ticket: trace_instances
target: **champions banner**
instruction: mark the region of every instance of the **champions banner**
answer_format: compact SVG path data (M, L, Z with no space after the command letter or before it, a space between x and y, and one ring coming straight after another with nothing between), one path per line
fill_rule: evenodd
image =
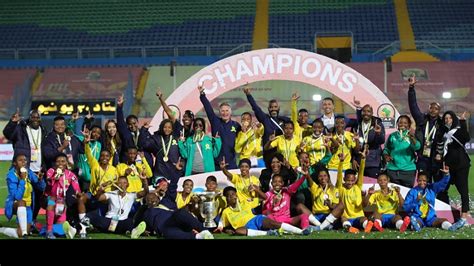
M398 113L390 101L372 82L350 67L327 57L313 53L295 49L277 48L275 49L264 49L252 51L232 56L224 59L202 69L181 84L166 100L168 104L173 104L184 110L188 109L196 113L202 108L202 104L196 104L199 98L198 85L203 85L207 96L210 101L224 93L247 83L271 80L284 80L302 82L325 90L347 103L352 103L354 95L362 102L372 105L375 109L385 103L383 115L390 119L398 118ZM162 118L162 108L160 108L151 121L151 132L156 131ZM269 95L269 99L274 98Z

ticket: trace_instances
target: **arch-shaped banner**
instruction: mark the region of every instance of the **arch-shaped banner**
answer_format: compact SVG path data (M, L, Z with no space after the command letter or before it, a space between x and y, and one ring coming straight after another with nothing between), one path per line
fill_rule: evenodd
M398 112L389 99L369 80L353 69L333 59L314 53L302 50L282 48L271 48L251 51L229 57L214 63L202 69L183 83L166 99L166 103L177 105L182 110L190 110L196 113L203 107L199 100L199 93L196 87L201 83L206 89L206 95L210 101L222 94L235 88L253 82L269 80L283 80L303 82L323 89L331 93L347 103L351 103L354 96L365 104L370 104L374 109L375 115L380 115L392 121L398 116ZM151 132L156 131L162 118L163 109L161 106L151 121ZM385 105L389 108L379 108Z

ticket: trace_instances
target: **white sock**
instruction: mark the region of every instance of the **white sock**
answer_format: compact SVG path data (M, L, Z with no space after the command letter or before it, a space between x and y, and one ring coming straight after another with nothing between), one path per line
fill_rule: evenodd
M316 226L318 226L322 224L317 220L315 216L311 214L308 218L311 223Z
M349 221L345 221L344 223L343 221L343 226L344 228L348 228L352 226L352 225Z
M15 228L0 227L0 233L5 234L7 236L15 238L19 238L17 231L17 229Z
M375 222L379 223L380 227L382 227L383 229L382 222L380 219L376 219Z
M267 235L267 231L257 230L251 229L247 229L247 236L260 236Z
M396 227L399 231L400 229L403 224L403 220L398 220L396 223Z
M368 221L369 220L365 220L363 223L363 228L365 229L367 225Z
M447 230L453 225L449 222L447 221L444 221L441 226L442 229Z
M286 232L298 234L302 234L302 230L292 225L286 223L282 223L281 228Z
M80 225L81 227L80 234L87 233L86 229L87 227L81 224Z
M22 232L22 235L26 235L27 233L27 213L26 208L25 206L21 206L17 208L17 215L19 222L20 227Z
M82 220L85 216L87 214L83 213L79 213L79 219Z
M329 214L323 222L320 227L322 231L323 230L326 229L329 225L333 224L337 219L336 217L331 214Z

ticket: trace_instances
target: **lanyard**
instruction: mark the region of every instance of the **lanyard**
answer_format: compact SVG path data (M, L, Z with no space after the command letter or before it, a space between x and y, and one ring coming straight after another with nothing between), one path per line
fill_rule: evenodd
M402 130L399 130L399 134L402 141L407 141L409 144L410 142L407 136L408 134L408 131L406 131L407 133L404 134Z
M202 158L203 158L202 151L200 146L200 142L196 142L195 144L201 157Z
M311 144L313 156L316 158L317 154L316 152L316 148L315 144L319 141L321 140L321 142L319 145L319 149L318 153L321 153L322 156L321 159L324 157L325 153L325 149L324 144L323 146L324 141L322 138L323 135L321 133L319 136L315 136L313 133L311 140ZM316 137L316 139L313 138Z
M204 133L202 131L200 134L196 132L193 137L193 141L195 144L198 150L201 157L202 158L203 158L202 151L200 145L200 144L204 137Z
M363 122L361 126L362 132L362 136L364 140L364 143L367 143L368 139L369 131L373 128L369 122L366 127L366 123Z
M169 136L168 145L165 145L165 142L163 136L161 136L161 140L163 148L163 152L164 156L163 158L167 158L165 160L165 162L168 161L168 156L170 149L172 141L172 139L171 135Z
M248 186L245 181L246 177L245 179L241 174L240 177L241 177L243 186L244 186L243 191L247 191L250 197L253 197L252 192L248 190L250 185L252 185L251 178L251 176L248 177Z
M30 126L28 126L28 129L31 136L31 138L33 141L34 147L35 145L35 149L39 149L38 148L41 144L41 139L40 134L41 136L41 132L40 128L37 129L38 133L36 135L36 140L33 134L32 130Z
M93 148L92 147L91 152L94 158L95 156L96 158L96 152L98 149L98 145L97 141L92 144L95 144Z
M249 144L250 146L249 141L252 137L254 139L250 141L250 143L252 142L254 143L254 147L258 146L256 144L256 138L255 133L253 129L250 130L244 133L246 137L245 148L248 149ZM250 133L250 137L249 135L248 133Z
M198 133L196 132L193 137L193 142L200 142L202 141L204 137L204 133L202 132Z
M137 146L139 134L139 131L135 132L131 132L132 134L132 136L135 146Z
M430 142L430 138L435 135L436 130L436 126L437 122L435 122L431 130L429 132L429 122L427 122L425 128L425 142Z
M271 120L281 131L283 134L283 130L277 122L271 117L270 118Z
M113 139L111 139L111 142L110 140L112 150L111 151L113 155L116 153L116 147Z
M285 152L286 158L289 162L290 158L290 157L292 150L292 140L289 141L289 145L288 147L288 142L285 137L284 139L283 137L285 144Z
M104 172L101 176L100 172L102 168L99 166L98 174L99 178L99 186L102 183L103 179L104 178L109 167L108 163L105 170L103 170Z
M63 198L66 198L66 170L63 174Z
M337 133L336 132L336 137L340 139L342 143L341 144L341 150L342 154L344 152L345 138L345 132L343 132L342 135L340 135Z
M71 139L70 139L68 144L69 152L72 152ZM59 134L55 135L57 136L57 139L60 146L62 146L62 145ZM65 133L63 133L64 135L64 139L66 139L66 137L67 137ZM67 150L66 151L67 153Z
M119 203L119 209L117 213L118 216L119 214L119 216L123 214L124 210L125 203L126 201L127 193L124 194L126 195L122 198L120 195L120 192L117 192L118 199Z

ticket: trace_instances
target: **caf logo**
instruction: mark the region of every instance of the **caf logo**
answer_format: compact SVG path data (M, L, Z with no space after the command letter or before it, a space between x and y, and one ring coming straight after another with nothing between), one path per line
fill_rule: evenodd
M377 109L377 116L380 117L385 128L395 128L395 113L396 113L395 109L393 105L388 103L385 103L380 105Z

